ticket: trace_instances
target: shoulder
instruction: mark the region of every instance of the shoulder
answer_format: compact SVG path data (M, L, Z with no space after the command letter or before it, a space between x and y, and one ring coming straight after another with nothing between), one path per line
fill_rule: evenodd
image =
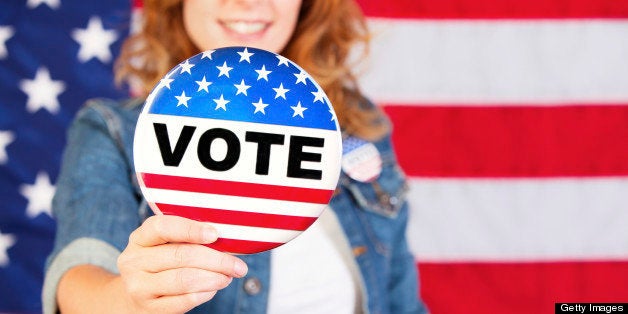
M106 98L94 98L86 101L84 105L77 114L75 119L76 121L87 120L100 120L104 122L107 122L112 119L120 120L120 122L135 123L138 117L144 102L143 99L137 98L118 100Z
M371 110L377 108L377 106L371 99L367 97L362 95L359 102L361 109Z
M127 159L131 156L131 152L136 123L144 103L143 99L134 99L116 100L104 98L96 98L88 100L76 115L68 131L68 144L69 150L75 150L79 147L90 145L94 147L115 144L118 150L122 152Z
M395 163L394 151L391 138L393 127L388 117L383 109L370 99L363 96L360 101L359 104L361 110L372 112L375 117L371 123L373 128L378 130L373 138L363 137L359 135L353 135L363 139L372 143L377 147L381 154L393 159L391 160Z
M386 140L386 138L390 136L391 129L392 129L390 121L382 107L378 105L363 95L360 94L355 96L354 105L350 106L353 110L348 109L345 111L346 129L350 135L356 136L372 142L376 142L380 140Z

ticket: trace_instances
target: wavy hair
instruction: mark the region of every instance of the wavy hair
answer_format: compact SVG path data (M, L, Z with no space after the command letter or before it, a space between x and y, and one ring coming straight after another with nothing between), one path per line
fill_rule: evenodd
M367 56L370 37L365 19L358 5L352 0L303 0L294 34L281 54L298 64L310 74L325 91L335 109L341 128L347 133L373 140L379 138L387 132L389 126L384 116L377 106L368 103L359 89L353 69L363 59ZM144 0L142 25L140 30L126 40L115 66L117 82L138 85L139 96L146 96L157 82L174 66L193 55L201 52L189 38L184 27L182 9L182 0Z

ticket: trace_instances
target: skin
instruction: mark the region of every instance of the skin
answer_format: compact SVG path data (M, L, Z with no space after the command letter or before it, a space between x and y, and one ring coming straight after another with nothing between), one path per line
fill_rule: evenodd
M118 258L119 276L94 265L81 265L71 268L60 280L57 292L57 299L60 310L64 313L183 313L213 298L217 291L228 286L234 278L243 277L247 272L247 265L237 257L202 246L217 240L217 231L209 224L173 216L157 215L149 218L130 235L128 245ZM296 0L183 0L184 22L186 29L193 41L202 51L225 46L249 46L277 52L283 50L295 29L301 2Z
M212 298L217 291L227 286L234 277L239 278L247 273L247 265L237 257L210 249L202 245L214 242L217 238L216 230L209 224L174 216L159 216L149 217L143 224L130 235L128 245L118 259L119 275L114 275L97 266L85 265L74 267L65 274L59 284L57 296L62 313L99 313L183 313Z
M278 53L286 46L296 26L301 2L300 0L273 0L269 1L251 0L185 0L183 9L184 25L192 40L201 50L206 50L229 46L248 46L267 50Z

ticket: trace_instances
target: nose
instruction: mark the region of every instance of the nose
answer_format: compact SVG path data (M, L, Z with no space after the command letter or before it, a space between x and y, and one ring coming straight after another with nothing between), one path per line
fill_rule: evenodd
M267 0L224 0L225 3L230 2L233 7L237 7L249 9L253 8L260 5L265 2L267 2Z

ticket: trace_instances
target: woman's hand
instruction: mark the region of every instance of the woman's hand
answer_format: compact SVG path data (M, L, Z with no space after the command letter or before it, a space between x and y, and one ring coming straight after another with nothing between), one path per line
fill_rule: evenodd
M214 242L217 238L217 231L209 224L175 216L156 215L149 218L130 235L128 245L118 258L118 267L124 287L129 298L130 306L138 311L149 312L183 313L213 298L217 291L229 285L233 277L239 278L247 273L247 266L242 260L234 256L214 250L202 245Z

